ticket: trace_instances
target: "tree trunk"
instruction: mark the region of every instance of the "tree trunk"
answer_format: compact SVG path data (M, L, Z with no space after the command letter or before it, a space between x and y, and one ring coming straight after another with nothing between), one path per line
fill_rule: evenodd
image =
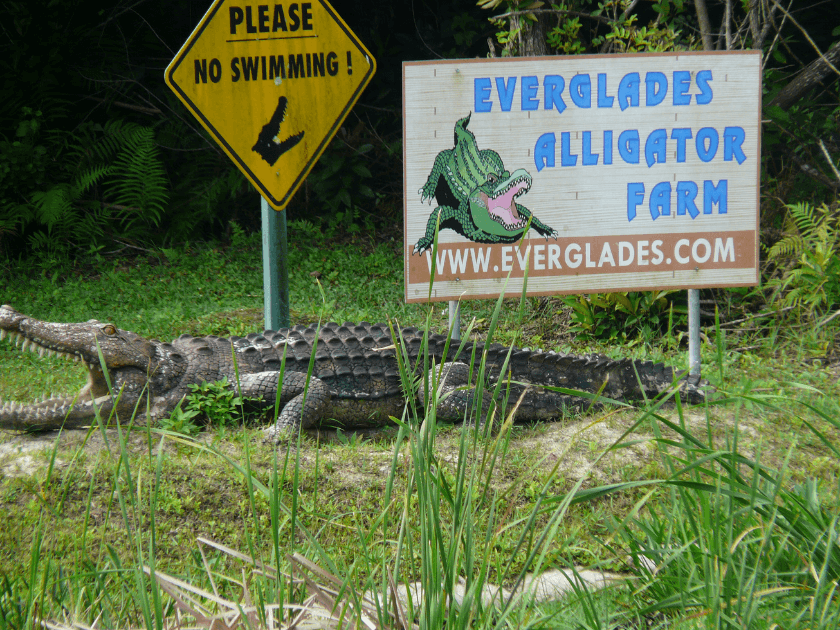
M533 21L522 16L514 16L510 18L510 29L513 31L520 27L517 37L518 49L518 56L547 56L549 52L546 42L546 36L548 29L548 16L544 15L537 15L537 20Z
M704 0L695 0L695 7L703 43L704 50L709 51L714 49L711 31L711 26L706 5Z

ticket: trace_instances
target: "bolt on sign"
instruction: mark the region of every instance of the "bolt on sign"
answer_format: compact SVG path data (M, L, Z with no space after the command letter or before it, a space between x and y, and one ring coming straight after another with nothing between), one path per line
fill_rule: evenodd
M333 137L375 72L375 60L326 0L272 4L250 4L241 0L216 0L165 71L165 81L272 206L278 210L284 208Z
M498 296L509 274L508 293L519 294L527 271L527 294L541 295L630 290L757 285L760 152L761 51L740 52L651 54L411 62L403 65L404 119L404 208L406 301L427 301L433 266L431 301ZM437 226L438 244L433 261L433 242Z

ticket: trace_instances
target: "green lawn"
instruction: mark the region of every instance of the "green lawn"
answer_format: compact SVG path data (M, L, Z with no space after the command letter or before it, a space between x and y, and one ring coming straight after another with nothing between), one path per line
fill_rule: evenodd
M715 405L690 410L670 405L597 412L537 426L513 426L490 438L408 415L404 424L375 437L331 432L304 436L298 447L275 449L263 442L261 430L235 419L190 438L141 427L129 432L114 428L34 436L0 435L0 506L9 525L0 531L0 627L36 627L36 616L103 627L160 627L175 616L174 601L143 573L144 565L243 603L243 582L254 603L300 601L312 588L290 582L197 541L204 536L287 572L291 553L301 553L352 589L387 592L389 574L398 582L422 582L429 596L412 611L421 627L525 627L612 628L641 616L682 628L836 627L840 620L838 535L840 414L837 375L810 360L830 347L838 328L811 330L772 323L757 331L708 329L703 351L704 373L720 391ZM2 301L33 317L58 321L106 320L143 335L168 340L180 334L242 334L262 329L262 284L259 239L236 233L231 244L193 246L118 259L104 258L68 273L21 265L2 270ZM402 300L401 242L385 237L328 242L310 233L298 242L292 225L290 258L292 322L364 320L422 324L429 315L436 330L446 326L445 304L406 306ZM608 346L574 338L568 331L568 311L559 299L509 299L499 312L497 339L521 345L649 358L684 367L677 331L665 337ZM602 593L581 592L552 605L448 605L459 577L473 590L488 582L512 587L521 573L574 565L592 566L633 576ZM0 343L0 399L29 401L48 392L80 387L84 376L69 363L20 353ZM484 335L493 321L493 301L464 304L461 316ZM382 608L377 621L396 627ZM658 565L652 573L641 556Z

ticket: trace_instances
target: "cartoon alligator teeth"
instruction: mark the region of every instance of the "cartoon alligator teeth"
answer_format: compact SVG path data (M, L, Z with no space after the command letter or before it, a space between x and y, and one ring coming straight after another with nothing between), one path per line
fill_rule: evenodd
M432 246L437 225L442 229L452 229L469 240L481 243L514 243L523 237L530 218L530 227L547 238L556 238L557 232L534 217L527 208L517 203L516 199L530 190L532 179L529 173L521 168L511 173L506 170L499 154L491 149L479 150L473 133L467 129L471 114L456 122L454 130L454 148L441 151L436 157L432 170L425 184L419 191L422 201L436 199L438 205L428 219L425 235L415 245L413 254L422 253Z

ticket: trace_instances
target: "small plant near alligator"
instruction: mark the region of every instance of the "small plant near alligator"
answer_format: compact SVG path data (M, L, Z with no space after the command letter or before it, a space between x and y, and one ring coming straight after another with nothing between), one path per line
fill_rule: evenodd
M245 407L251 399L237 395L225 377L222 381L196 383L189 386L191 392L173 411L169 417L162 419L158 426L162 429L189 436L196 435L203 426L223 427L240 426L246 421Z
M182 404L179 404L172 412L169 417L162 419L158 425L161 430L169 431L187 436L193 436L198 434L201 430L201 426L195 420L199 414L198 410L182 409Z
M221 381L196 383L189 386L191 393L186 396L186 412L194 412L201 419L214 426L229 426L233 424L241 424L236 419L244 420L244 413L245 405L254 399L237 395L225 376Z

